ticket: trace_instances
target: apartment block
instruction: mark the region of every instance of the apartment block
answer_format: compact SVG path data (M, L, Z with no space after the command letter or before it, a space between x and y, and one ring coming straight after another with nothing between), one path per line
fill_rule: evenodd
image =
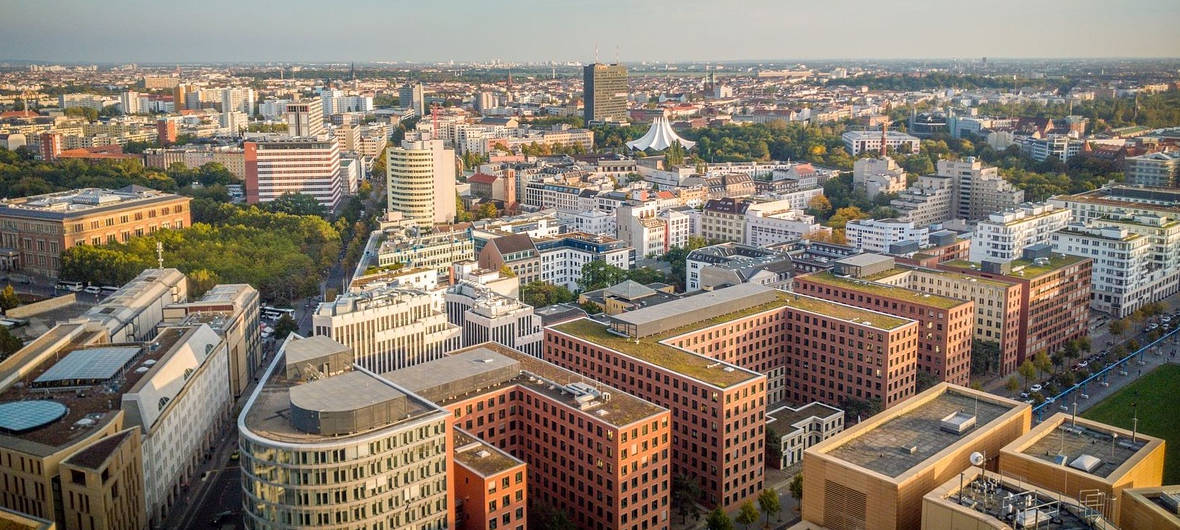
M926 247L929 243L929 228L925 226L919 226L912 222L903 221L896 219L865 219L848 221L845 228L846 237L849 244L867 252L885 253L890 252L894 245L905 243L915 244L919 247Z
M284 116L288 127L287 134L292 137L316 137L324 134L324 114L321 100L317 98L292 101L285 104Z
M75 453L61 463L61 495L64 507L64 528L96 530L140 529L148 527L144 499L140 434L138 429L128 428L106 437Z
M448 322L446 315L435 310L435 298L424 290L393 287L384 287L339 295L333 302L321 302L312 316L313 336L308 341L331 339L349 348L357 365L376 372L395 370L439 358L446 352L460 347L462 340L462 328Z
M919 323L917 361L918 368L930 375L934 380L966 385L970 378L971 348L975 310L973 301L951 298L881 283L875 281L877 275L892 268L893 259L868 254L841 260L841 274L818 272L796 277L793 281L793 288L798 293L877 311L898 317L915 320ZM851 264L866 265L858 272L851 272Z
M386 237L380 244L377 250L377 265L383 267L399 264L409 269L430 269L441 275L447 274L453 264L458 262L471 260L475 258L474 242L470 231L456 230L442 230L421 234L409 232L402 233L395 231L386 233Z
M238 418L243 497L243 518L246 529L264 529L284 527L387 528L412 527L433 530L455 527L451 413L365 370L353 368L352 356L345 347L325 347L324 338L305 339L292 334L274 358Z
M1176 187L1180 186L1178 179L1180 175L1180 151L1165 151L1124 158L1125 174L1124 182L1128 185L1150 187Z
M1053 352L1064 346L1066 342L1086 335L1088 326L1092 259L1052 253L1043 248L1027 249L1024 258L1003 264L979 264L957 261L947 262L937 267L976 277L1018 284L1021 288L1021 327L1017 364L1041 351Z
M1071 223L1070 211L1047 203L1021 205L1017 208L992 213L978 223L971 244L969 256L970 261L1010 261L1021 257L1025 248L1035 245L1051 244L1053 233L1064 228Z
M950 271L918 266L902 265L874 276L877 282L953 299L974 301L974 340L994 345L999 357L989 361L988 372L1004 375L1014 372L1017 367L1022 317L1021 300L1022 287L1020 283L999 281Z
M381 375L389 381L448 410L458 433L463 432L510 455L527 466L527 493L515 462L489 453L501 463L486 462L501 479L495 484L489 484L483 511L492 528L524 528L527 504L559 509L579 528L666 529L670 521L670 419L668 410L614 388L523 353L491 343L459 350L435 361ZM455 468L463 468L470 459L456 442Z
M899 211L898 220L912 222L917 226L926 226L951 220L955 217L955 192L952 178L933 175L925 175L919 177L917 181L891 201L890 205Z
M1166 188L1144 188L1121 185L1111 185L1096 190L1070 195L1061 195L1048 199L1050 203L1070 210L1073 222L1088 223L1094 219L1116 215L1154 215L1171 219L1180 219L1180 189Z
M937 164L937 175L951 178L955 192L955 203L952 210L955 217L969 220L982 219L995 212L1012 208L1024 202L1024 191L1016 188L998 174L998 168L984 166L983 162L973 157L967 157L961 160L939 160Z
M249 140L243 144L246 174L245 183L246 201L251 204L273 201L286 193L299 193L312 196L328 211L334 211L346 192L341 176L339 147L335 141L317 139L313 137L293 137L285 139L254 142Z
M884 133L873 131L848 131L842 134L842 141L850 153L855 156L863 152L878 153L886 147L893 150L910 154L917 154L920 149L920 139L905 133L891 130Z
M920 529L923 515L923 497L938 485L955 480L971 466L969 456L976 451L986 456L985 468L995 471L995 459L1002 447L1028 432L1031 421L1030 405L943 382L806 450L803 457L803 488L802 515L804 528L820 527L834 529L872 528L877 529Z
M99 245L115 242L127 242L132 238L162 230L190 227L189 197L156 191L137 186L128 186L120 189L88 188L8 199L0 205L0 259L7 270L25 272L56 279L61 269L60 255L68 248L80 245Z
M524 530L527 526L527 489L526 464L508 453L456 427L454 434L455 506L457 528L471 530L484 530L492 527Z
M452 223L456 214L456 162L454 150L445 147L442 139L421 141L403 141L401 146L387 149L386 179L388 208L390 212L398 212L405 218L424 228L428 228L440 223Z

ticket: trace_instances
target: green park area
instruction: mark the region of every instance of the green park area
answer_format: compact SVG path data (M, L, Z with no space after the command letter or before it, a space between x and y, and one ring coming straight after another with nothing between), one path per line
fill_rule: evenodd
M1086 418L1127 429L1132 429L1132 419L1137 415L1139 432L1164 439L1166 443L1165 467L1163 484L1180 484L1180 421L1177 421L1176 411L1180 409L1180 393L1175 390L1180 387L1180 365L1165 364L1133 382L1082 414Z

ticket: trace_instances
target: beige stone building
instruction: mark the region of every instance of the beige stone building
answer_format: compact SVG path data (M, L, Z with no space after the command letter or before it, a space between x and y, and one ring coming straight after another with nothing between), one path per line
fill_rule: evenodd
M92 530L113 530L146 528L147 523L142 482L142 457L139 431L134 428L128 428L106 437L84 449L77 452L61 463L61 478L62 498L65 514L65 527Z
M970 466L969 457L973 452L981 452L990 458L985 466L995 470L994 459L1001 447L1027 432L1031 419L1030 405L943 382L806 450L803 459L804 494L802 504L803 528L825 527L835 530L863 528L882 529L912 529L921 525L923 497L935 486L956 477Z

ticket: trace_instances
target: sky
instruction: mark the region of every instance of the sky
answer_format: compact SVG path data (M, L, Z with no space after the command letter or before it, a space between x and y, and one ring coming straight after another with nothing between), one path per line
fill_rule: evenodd
M1039 57L1180 57L1180 0L883 0L415 0L0 0L0 60L114 63L428 61L594 61L596 46L603 61L714 61L800 59Z

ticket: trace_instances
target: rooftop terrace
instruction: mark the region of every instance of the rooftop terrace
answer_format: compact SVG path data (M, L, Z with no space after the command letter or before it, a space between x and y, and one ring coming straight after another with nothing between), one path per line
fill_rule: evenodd
M971 437L972 433L1010 411L1012 407L959 392L948 387L945 391L918 405L904 410L899 414L856 435L828 451L829 455L890 477L898 477L946 448ZM943 419L960 412L976 416L975 426L962 434L951 433L940 428Z
M835 275L827 271L810 274L799 278L815 283L905 301L916 304L932 306L944 309L949 309L967 303L966 301L918 291L871 281Z

